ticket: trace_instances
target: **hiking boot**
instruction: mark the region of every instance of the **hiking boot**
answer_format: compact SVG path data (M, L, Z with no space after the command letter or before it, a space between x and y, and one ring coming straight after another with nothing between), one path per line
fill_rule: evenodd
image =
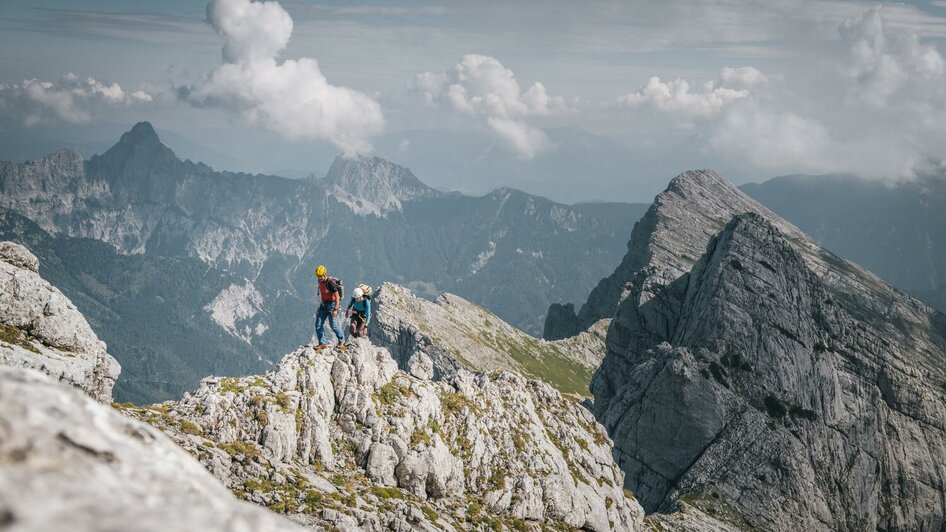
M347 351L348 349L348 345L342 342L339 342L336 347L341 350L343 351Z
M328 348L328 345L326 344L319 344L315 349L316 352L319 352L324 350Z

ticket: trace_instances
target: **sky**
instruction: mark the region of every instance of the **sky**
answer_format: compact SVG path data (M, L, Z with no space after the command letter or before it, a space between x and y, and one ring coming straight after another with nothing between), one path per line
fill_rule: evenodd
M942 172L946 157L946 0L882 3L847 0L758 0L475 2L333 2L224 0L143 2L104 0L0 0L0 157L20 160L66 145L90 155L104 150L137 121L150 120L166 143L182 155L224 169L298 176L324 175L334 156L378 155L408 167L431 186L479 194L505 184L567 202L594 200L649 201L676 173L693 168L714 168L738 184L786 174L850 173L889 182Z

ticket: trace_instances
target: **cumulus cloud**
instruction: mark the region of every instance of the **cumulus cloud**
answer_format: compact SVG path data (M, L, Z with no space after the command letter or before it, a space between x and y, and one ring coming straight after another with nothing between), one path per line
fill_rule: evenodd
M324 140L333 143L349 156L371 150L370 139L381 131L384 125L384 117L379 103L362 92L329 83L314 58L278 60L278 56L287 46L293 30L293 19L277 1L255 2L249 0L216 0L207 7L207 20L218 33L224 36L223 63L196 84L180 88L179 95L194 106L219 108L240 112L250 121L292 140Z
M528 117L547 116L571 110L563 97L550 96L542 83L536 81L524 93L512 71L495 58L483 55L469 54L462 57L461 61L446 73L425 72L416 77L417 88L429 103L443 105L458 113L482 119L495 134L507 142L510 149L522 158L531 159L548 147L549 141L543 132L526 121Z
M763 73L753 67L725 68L720 75L720 81L709 80L699 85L684 79L664 81L656 76L651 77L642 88L618 98L620 104L630 107L648 106L656 110L677 115L684 118L706 118L715 116L727 106L750 95L750 89L767 83L768 79Z
M722 115L709 137L709 148L730 161L773 172L849 172L872 178L899 179L942 170L946 159L946 76L943 57L934 45L921 42L915 35L894 30L886 22L883 8L878 7L840 23L838 48L823 62L809 57L809 65L825 64L825 68L814 68L813 82L780 92L778 98L748 98L731 106Z
M68 73L57 82L42 81L35 79L25 80L20 83L0 84L0 114L6 122L21 124L28 127L46 123L86 123L91 121L96 111L106 106L122 106L153 101L153 96L144 90L126 91L119 84L103 82L90 77L82 79L72 73Z
M875 7L860 17L848 19L840 25L839 32L849 51L848 61L841 65L841 74L850 83L848 97L876 107L885 107L900 93L908 93L912 98L919 95L929 97L930 88L939 93L938 83L942 80L944 72L944 60L934 45L922 45L915 34L893 35L887 28L882 13L882 7Z

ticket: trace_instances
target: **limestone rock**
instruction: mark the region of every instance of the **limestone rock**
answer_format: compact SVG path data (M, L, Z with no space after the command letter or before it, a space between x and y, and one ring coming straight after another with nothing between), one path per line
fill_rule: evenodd
M370 325L369 336L376 342L390 350L400 368L416 376L435 378L456 374L461 368L473 371L510 370L551 383L561 391L587 395L591 375L602 359L608 320L603 320L579 335L560 341L548 341L536 339L511 326L484 308L453 294L443 293L433 302L417 297L406 288L386 282L377 292L373 300L375 316Z
M0 243L0 260L14 266L39 273L39 259L23 246L12 242L5 241Z
M945 526L946 426L946 318L855 265L840 259L712 173L686 173L675 179L635 229L625 263L633 267L608 333L606 356L592 383L595 412L615 440L615 455L626 474L626 481L648 511L671 512L685 501L738 528L789 530L940 529Z
M169 530L200 530L225 532L256 531L291 531L303 529L264 509L239 501L196 461L155 428L125 416L31 369L0 367L0 464L0 512L4 528L20 531L70 530L75 531L128 530L163 532Z
M462 369L435 382L402 372L388 350L358 338L347 352L304 348L286 356L276 370L259 377L205 379L199 388L179 401L149 408L126 408L127 413L158 425L203 462L219 479L245 499L266 505L310 526L333 526L343 522L366 530L401 529L451 530L482 527L490 521L516 527L530 521L553 527L566 526L598 531L641 529L643 513L638 503L623 492L623 477L611 456L611 442L585 406L565 397L550 385L507 372L474 374ZM334 493L325 492L323 484L332 484Z
M8 241L0 244L0 364L38 369L54 378L80 388L99 401L111 403L113 386L120 371L117 361L107 353L105 344L99 340L83 316L62 293L38 275L38 259L24 247Z

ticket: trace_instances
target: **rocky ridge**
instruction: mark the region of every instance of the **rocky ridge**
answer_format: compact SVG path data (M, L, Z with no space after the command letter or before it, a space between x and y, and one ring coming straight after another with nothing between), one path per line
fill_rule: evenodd
M627 282L641 269L650 266L657 268L663 277L672 280L686 272L703 252L709 239L723 228L733 216L747 212L763 213L787 233L797 238L805 238L799 230L744 194L732 194L734 187L722 177L710 170L687 171L671 181L665 191L657 196L643 217L634 224L627 246L627 252L614 272L599 282L576 314L572 305L555 304L550 308L544 328L544 339L557 339L570 337L599 320L613 317L620 303L628 295Z
M146 423L130 419L29 368L0 368L0 460L7 464L0 476L0 513L23 531L59 528L66 522L79 531L132 524L143 530L196 527L209 530L293 530L274 514L237 501L208 472L160 432L169 435L241 498L262 504L309 527L375 530L442 530L546 527L594 530L639 530L643 526L641 505L623 488L623 475L611 457L611 442L584 405L543 383L508 372L472 373L462 369L435 382L401 372L388 350L360 338L347 350L318 353L308 346L286 356L274 372L242 379L210 377L180 401L145 407L114 403L114 408ZM0 244L5 266L37 269L38 260L19 245ZM35 294L55 291L47 283L5 285L5 294L32 301ZM43 326L67 332L79 313L64 314L53 308ZM0 316L13 311L15 306L0 306Z
M199 459L217 477L244 499L263 504L309 526L369 530L453 530L495 527L520 528L531 522L553 527L574 527L589 530L638 530L644 514L635 499L622 489L622 475L611 457L611 442L586 408L547 385L509 372L473 373L461 370L436 382L400 371L389 351L358 338L347 352L332 350L319 353L308 346L286 356L275 370L259 377L205 379L199 388L178 402L143 408L124 405L125 412L158 426Z
M99 340L83 316L61 292L39 276L39 260L26 247L10 242L0 242L0 364L40 370L57 380L65 382L83 390L99 402L111 402L113 387L120 371L119 363L106 352L106 345Z
M444 194L424 184L406 168L377 157L368 157L354 158L338 157L333 163L322 182L329 194L347 205L356 213L362 215L386 216L391 212L401 211L404 202L420 199L438 198Z
M711 172L686 172L674 180L635 229L625 262L624 270L602 283L612 297L620 285L620 297L607 338L607 354L592 383L595 413L615 441L615 456L646 510L667 512L687 503L737 526L776 530L940 529L944 526L946 462L946 317L880 281L876 276L823 250L809 238Z
M472 371L510 370L551 383L563 392L587 395L591 376L600 363L605 351L604 339L609 321L605 319L572 338L551 342L534 338L504 322L485 308L452 294L444 293L431 302L416 296L408 289L386 282L377 292L373 300L374 315L369 333L374 342L388 348L401 369L419 378L438 379L445 375L454 375L461 368Z

